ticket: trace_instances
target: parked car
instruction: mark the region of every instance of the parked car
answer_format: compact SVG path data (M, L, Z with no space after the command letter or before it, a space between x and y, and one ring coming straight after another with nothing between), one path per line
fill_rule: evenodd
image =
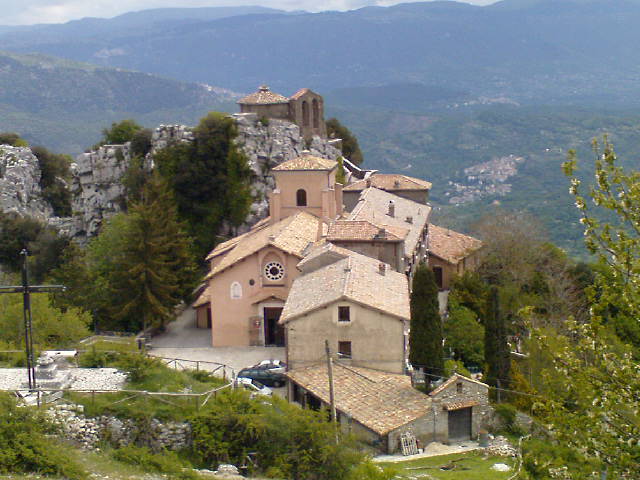
M284 375L279 371L273 369L253 367L249 367L241 370L238 373L238 377L250 378L268 386L275 387L281 387L285 385L286 379Z
M284 373L286 370L286 363L280 360L274 359L270 359L268 360L264 360L248 368L264 370L270 370L274 371L278 373Z
M244 377L237 377L235 383L236 387L243 388L249 391L252 396L257 395L272 396L272 390L266 386L259 382L253 379Z

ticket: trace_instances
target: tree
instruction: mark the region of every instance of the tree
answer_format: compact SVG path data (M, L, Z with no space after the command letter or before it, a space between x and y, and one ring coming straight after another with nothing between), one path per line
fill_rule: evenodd
M510 364L510 350L507 341L507 329L505 323L505 317L501 311L500 298L500 291L496 285L490 288L487 304L487 312L485 316L485 360L487 367L485 374L485 382L492 386L497 386L501 388L508 388L509 384Z
M470 366L481 367L484 362L484 328L474 311L460 304L450 293L448 306L449 314L444 324L445 348L453 354L453 358L463 362L466 367Z
M409 360L415 366L424 367L426 374L442 376L444 371L444 362L442 322L439 312L438 289L433 271L422 262L416 270L413 280L413 289L411 293L410 304L411 315L410 326L410 351Z
M611 478L635 478L640 470L640 447L637 440L640 435L640 379L638 363L629 347L622 345L605 325L612 315L625 317L628 321L638 323L640 309L640 172L626 172L619 166L612 146L605 137L603 147L594 141L596 182L585 196L582 191L582 182L575 175L577 160L575 152L570 152L569 159L564 165L565 174L571 178L570 191L574 197L585 232L585 241L588 249L600 259L602 270L596 272L595 288L591 290L591 317L587 323L580 324L573 322L568 324L569 335L563 336L563 345L553 350L553 365L546 373L548 377L562 376L565 388L548 391L536 410L557 441L581 451L588 459L601 461L608 470ZM555 339L538 330L536 337L543 349Z
M21 138L19 134L11 132L0 132L0 145L9 145L15 147L28 147L28 142Z
M360 149L357 139L348 128L344 126L335 118L331 118L326 121L327 134L329 138L340 138L342 141L342 152L343 156L356 165L361 165L364 160L363 155Z
M196 255L203 259L214 245L217 235L225 230L230 233L245 220L253 200L250 189L252 173L245 156L234 143L237 131L234 121L225 115L217 113L211 113L200 121L194 132L194 141L170 146L156 153L154 157L159 172L167 181L169 186L174 193L180 217L185 220L190 235L194 240Z
M173 317L173 309L192 286L195 271L189 238L182 231L171 195L163 181L156 174L146 186L141 202L133 205L128 216L129 226L124 241L122 254L118 257L114 274L111 278L111 286L117 298L111 309L112 316L127 330L144 329L150 327L163 328Z
M98 145L110 144L115 145L119 145L133 140L136 133L144 128L132 119L125 119L118 123L114 122L110 128L106 128L102 130L103 140Z
M71 216L71 193L66 182L71 177L70 168L72 161L70 156L62 154L56 154L49 151L45 147L35 146L31 150L38 160L41 172L40 185L43 196L51 205L54 211L57 216Z

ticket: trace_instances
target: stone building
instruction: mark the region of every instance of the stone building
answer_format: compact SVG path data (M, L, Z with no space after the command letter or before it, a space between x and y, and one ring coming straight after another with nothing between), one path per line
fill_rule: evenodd
M293 122L300 128L302 136L307 139L317 136L323 138L327 137L326 125L324 119L324 102L322 96L307 88L302 88L289 98L271 91L268 86L262 84L257 91L239 100L240 113L256 113L260 118L287 120Z
M325 339L344 364L375 369L399 374L404 372L407 356L407 339L410 315L407 276L394 270L385 263L338 247L331 250L323 246L317 252L311 252L298 266L302 274L295 280L287 298L280 322L285 328L287 343L287 364L291 370L315 364L325 355Z
M454 231L431 224L429 225L428 244L429 266L433 269L439 289L443 291L449 291L453 277L462 275L465 271L474 271L478 267L479 259L479 252L483 245L480 240Z
M481 427L488 421L491 410L489 405L487 385L460 375L454 375L428 395L413 389L409 376L369 369L343 365L341 361L334 363L333 372L334 394L337 417L342 429L353 434L361 440L384 452L393 453L400 449L400 436L406 432L412 433L423 445L433 441L445 443L468 440L476 437ZM303 406L312 408L329 407L330 403L329 381L326 363L288 371L290 400Z

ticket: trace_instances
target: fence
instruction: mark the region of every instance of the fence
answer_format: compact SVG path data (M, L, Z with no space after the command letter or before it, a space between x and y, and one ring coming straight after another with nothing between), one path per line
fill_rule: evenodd
M173 366L174 369L186 369L205 370L217 376L220 376L224 379L231 379L235 378L235 370L228 365L215 362L199 360L194 360L154 356L152 357L160 359L169 367Z
M62 398L65 393L84 394L90 394L93 402L97 394L125 394L125 397L119 399L107 405L113 405L131 400L137 397L153 398L177 407L180 406L167 399L170 398L193 399L196 410L206 405L209 400L222 390L235 387L232 380L223 386L200 393L166 392L156 392L133 390L65 389L35 389L23 395L23 391L13 390L17 397L21 398L28 404L37 404L38 407Z

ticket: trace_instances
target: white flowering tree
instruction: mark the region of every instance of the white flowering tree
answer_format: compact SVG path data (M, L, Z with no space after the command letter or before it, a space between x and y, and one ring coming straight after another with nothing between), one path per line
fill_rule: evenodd
M627 339L613 334L609 325L613 318L624 318L625 322L640 323L640 173L636 171L627 172L618 165L613 148L606 138L602 145L594 141L595 163L595 183L586 194L575 174L578 163L573 151L564 166L565 173L571 178L571 191L581 216L587 248L602 261L602 269L590 294L591 307L590 322L582 324L568 322L568 336L554 349L553 366L547 374L566 381L566 389L550 391L536 409L548 430L559 442L573 447L587 458L600 460L609 473L608 478L637 478L640 467L640 368L636 357L639 351L628 344ZM544 345L547 339L539 333L538 340Z

